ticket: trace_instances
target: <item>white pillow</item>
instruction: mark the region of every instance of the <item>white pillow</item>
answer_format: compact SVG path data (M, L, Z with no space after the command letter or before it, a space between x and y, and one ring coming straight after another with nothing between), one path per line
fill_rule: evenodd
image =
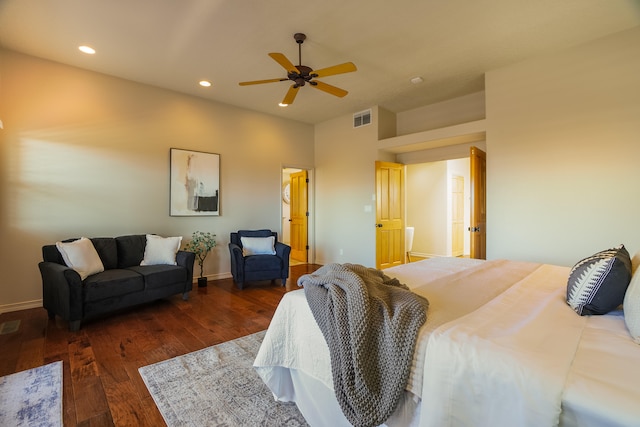
M270 255L275 255L276 253L274 248L275 238L273 235L268 237L241 237L241 241L243 248L243 254L244 256L265 254Z
M78 272L82 280L90 275L104 271L104 266L91 240L85 237L79 239L71 242L56 242L56 247L61 254L66 265Z
M182 237L163 237L146 234L146 243L144 257L140 264L141 266L148 265L176 265L176 254L180 248Z
M626 325L633 339L636 343L640 344L640 269L637 268L626 291L623 303L624 317ZM638 257L637 253L633 258L635 261Z

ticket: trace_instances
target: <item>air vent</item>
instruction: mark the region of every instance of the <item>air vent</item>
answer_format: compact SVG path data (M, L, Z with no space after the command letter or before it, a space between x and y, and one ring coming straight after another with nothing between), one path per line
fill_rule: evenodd
M354 128L365 126L371 124L371 109L368 110L360 112L354 114L354 120L353 124Z

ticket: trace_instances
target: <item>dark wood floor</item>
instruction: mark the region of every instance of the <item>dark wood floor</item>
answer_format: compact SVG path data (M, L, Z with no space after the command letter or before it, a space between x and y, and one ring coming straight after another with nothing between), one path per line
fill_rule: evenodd
M0 323L20 319L20 327L16 332L0 335L0 377L60 360L64 361L63 410L65 426L161 426L165 424L138 372L137 368L266 329L280 300L286 291L296 289L297 277L315 270L320 266L304 264L291 267L291 273L286 288L269 282L252 283L242 290L237 289L231 279L212 281L204 288L195 287L188 301L183 301L179 295L85 323L78 332L69 332L67 323L57 318L51 321L42 308L0 314Z

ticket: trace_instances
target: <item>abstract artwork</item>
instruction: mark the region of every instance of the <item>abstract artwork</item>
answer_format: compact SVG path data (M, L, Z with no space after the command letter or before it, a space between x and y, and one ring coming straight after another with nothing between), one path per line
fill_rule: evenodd
M220 189L220 155L218 154L171 148L170 153L170 163L171 167L170 176L170 216L218 216L220 211L219 195Z

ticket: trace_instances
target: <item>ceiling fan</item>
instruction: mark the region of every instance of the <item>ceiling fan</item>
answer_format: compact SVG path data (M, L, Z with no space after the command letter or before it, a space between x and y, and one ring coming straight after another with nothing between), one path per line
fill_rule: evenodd
M356 66L351 62L349 62L318 70L314 70L307 66L301 64L301 46L307 36L302 33L295 33L294 38L298 44L299 50L299 65L295 65L290 61L281 53L269 53L268 55L281 65L287 72L287 78L280 78L243 82L238 83L241 86L277 82L291 80L294 84L289 89L280 105L288 105L292 104L300 87L304 86L307 82L313 87L328 93L340 97L344 97L349 93L345 90L314 79L319 77L323 77L356 71Z

